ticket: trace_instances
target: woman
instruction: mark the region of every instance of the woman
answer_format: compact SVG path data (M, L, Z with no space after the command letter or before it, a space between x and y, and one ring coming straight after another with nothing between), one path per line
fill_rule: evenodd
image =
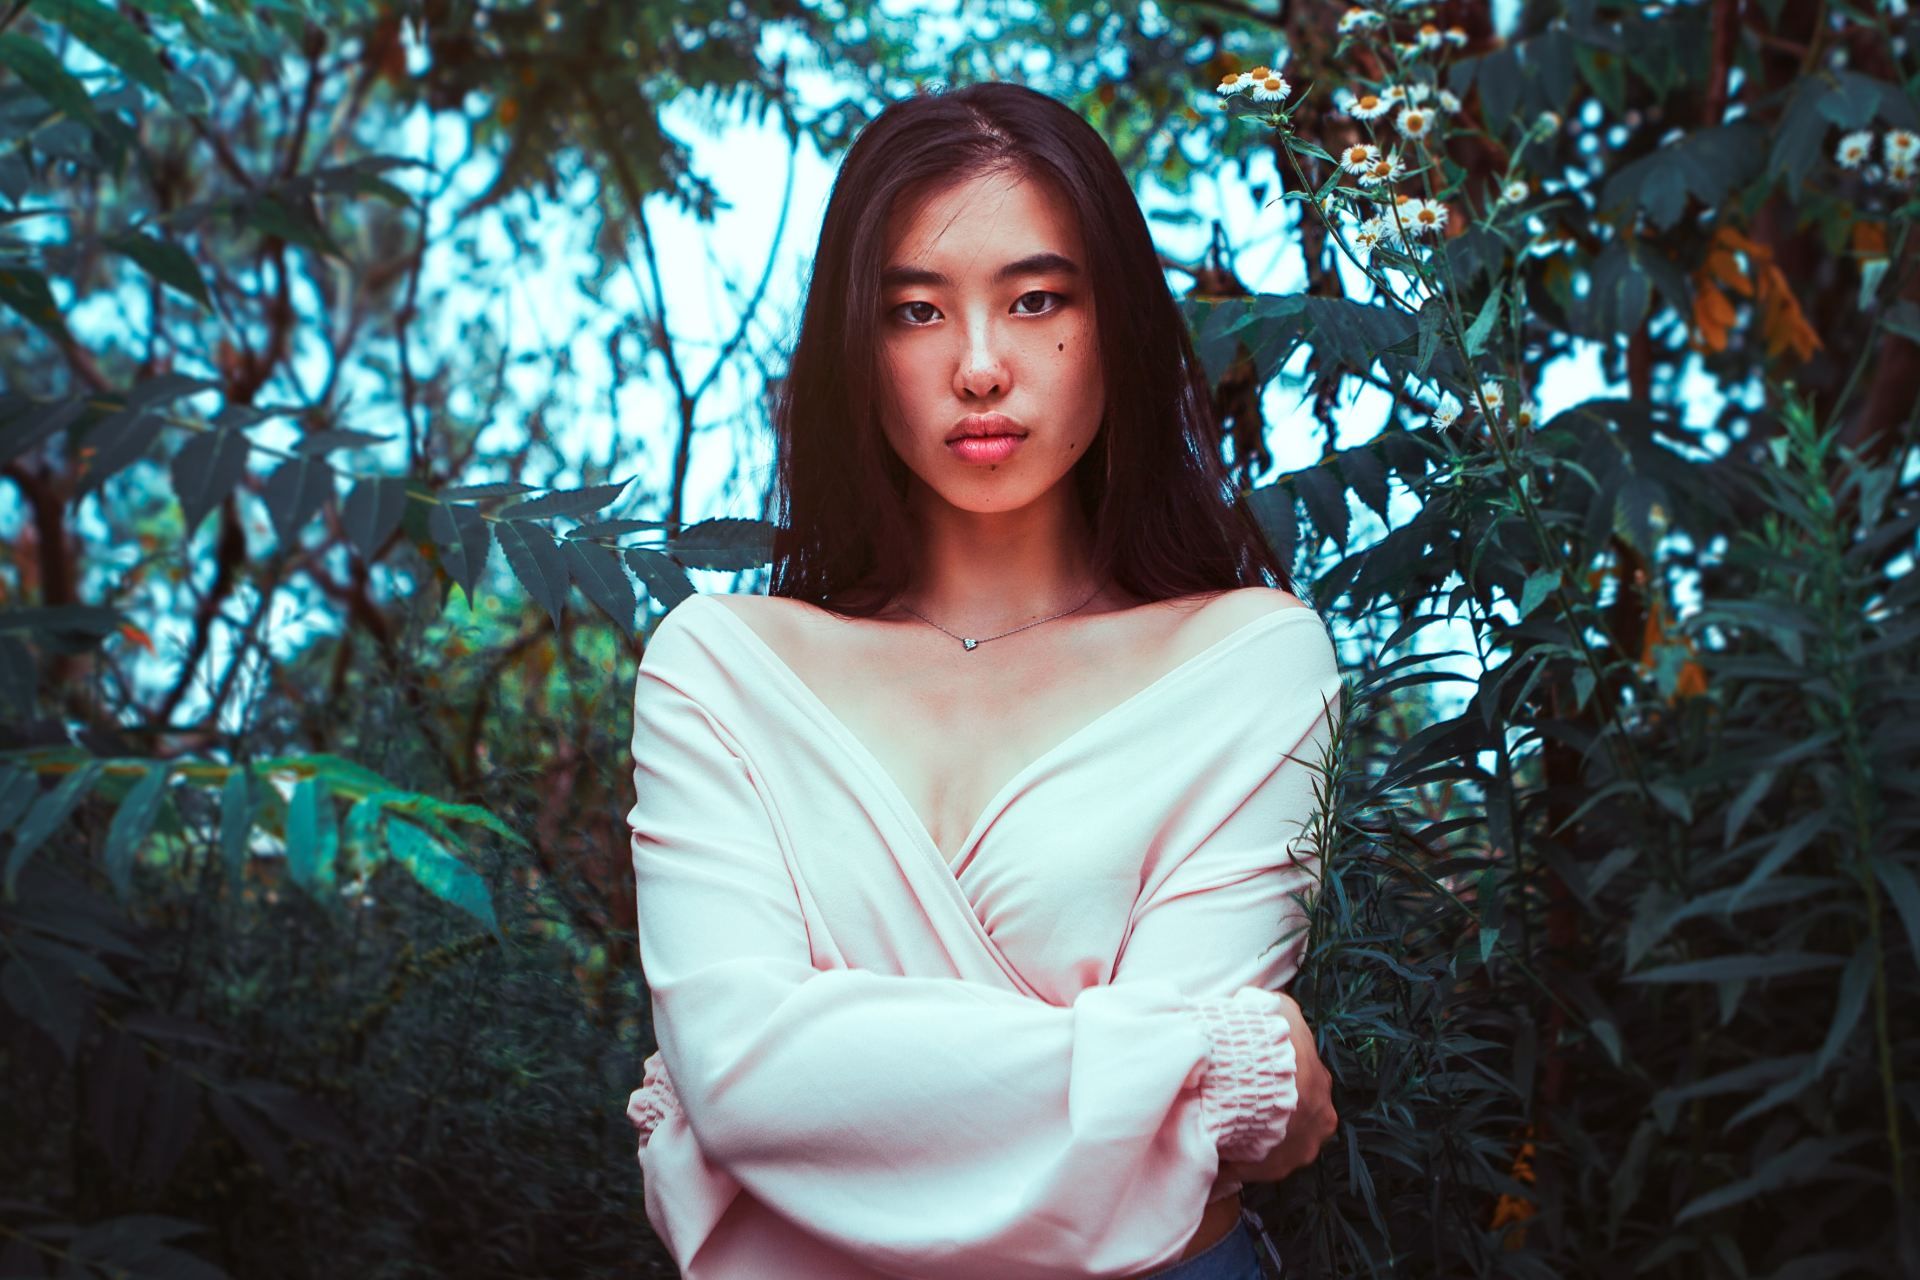
M1299 600L1225 479L1204 381L1131 189L1102 139L1070 109L1028 89L994 82L897 102L870 123L846 155L827 209L795 356L774 415L781 443L772 595L697 595L671 610L646 647L635 694L633 843L641 954L659 1047L633 1100L649 1217L686 1277L994 1280L1078 1276L1248 1280L1261 1274L1237 1193L1311 1162L1336 1122L1312 1036L1282 987L1295 974L1316 859L1303 843L1340 681L1324 626Z

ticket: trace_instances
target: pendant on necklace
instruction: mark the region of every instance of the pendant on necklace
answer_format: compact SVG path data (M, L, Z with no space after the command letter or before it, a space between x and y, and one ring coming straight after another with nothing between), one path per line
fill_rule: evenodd
M970 651L974 649L978 642L974 639L963 639L963 643L966 650Z

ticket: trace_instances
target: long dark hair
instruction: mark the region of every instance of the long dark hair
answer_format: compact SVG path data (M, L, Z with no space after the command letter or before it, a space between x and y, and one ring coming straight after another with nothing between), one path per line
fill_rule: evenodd
M846 616L873 616L903 591L915 562L918 537L906 500L908 472L885 438L879 415L879 327L885 227L897 199L990 172L1009 172L1051 185L1077 214L1097 316L1107 412L1094 443L1073 470L1076 491L1090 529L1094 576L1149 602L1250 585L1292 589L1291 578L1241 499L1219 454L1221 435L1204 375L1132 188L1105 141L1080 115L1050 97L1013 83L985 82L956 89L920 91L885 108L858 136L844 158L829 198L792 361L771 408L777 445L771 594L809 601Z

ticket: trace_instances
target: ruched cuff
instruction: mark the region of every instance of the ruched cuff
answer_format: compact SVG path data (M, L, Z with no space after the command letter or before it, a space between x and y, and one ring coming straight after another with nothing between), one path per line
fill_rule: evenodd
M669 1116L682 1114L681 1103L671 1084L662 1056L657 1052L647 1059L644 1065L643 1086L631 1093L626 1115L635 1127L643 1146L662 1121Z
M1193 1003L1205 1026L1211 1049L1211 1065L1200 1081L1200 1103L1203 1120L1215 1134L1220 1159L1257 1162L1282 1140L1298 1103L1295 1051L1290 1037L1291 1025L1278 994L1253 987L1243 987L1231 997L1197 999Z

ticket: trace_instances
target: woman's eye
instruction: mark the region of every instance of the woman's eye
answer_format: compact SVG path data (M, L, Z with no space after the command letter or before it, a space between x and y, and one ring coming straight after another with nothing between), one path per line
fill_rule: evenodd
M915 308L923 308L937 316L938 309L923 301L910 301L897 306L892 310L911 327L925 327L934 317L909 310ZM1030 299L1043 298L1061 300L1063 296L1051 291L1035 290L1022 295L1014 302L1015 309ZM1041 310L1016 311L1015 314L1034 315L1044 315L1058 309L1059 301L1053 305Z

